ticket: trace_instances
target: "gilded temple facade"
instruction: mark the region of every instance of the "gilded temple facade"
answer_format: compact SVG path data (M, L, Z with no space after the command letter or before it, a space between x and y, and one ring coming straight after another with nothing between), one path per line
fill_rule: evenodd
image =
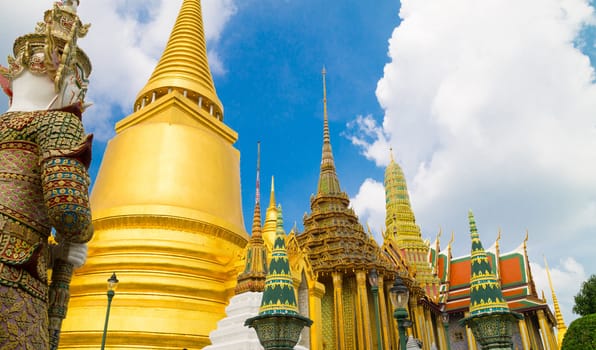
M118 300L111 308L108 349L201 349L212 344L210 336L226 316L226 306L235 303L252 302L262 294L272 253L279 242L278 207L272 178L269 204L262 220L258 181L251 236L246 233L241 205L239 151L233 147L239 135L224 123L224 108L218 97L208 64L200 0L184 0L165 50L149 80L133 103L134 112L115 125L116 134L108 145L90 198L95 234L89 245L88 262L73 276L68 314L63 326L60 349L96 349L102 334L105 310L105 278L115 272L128 283L120 285ZM310 198L310 212L304 215L302 232L295 228L284 237L297 311L314 322L303 330L298 346L315 350L348 349L398 349L399 339L388 292L398 275L410 290L408 334L422 341L422 349L480 350L471 330L459 323L470 313L471 265L472 256L452 257L452 240L442 249L438 236L434 245L424 240L412 209L404 173L393 157L385 171L386 221L382 244L375 241L370 232L364 229L340 185L332 149L327 112L326 83L323 70L323 130L321 162L317 192ZM552 313L544 297L537 295L526 250L527 239L515 250L501 254L498 240L485 254L508 309L524 316L513 329L513 349L558 350L554 327L565 327L559 312ZM243 320L230 318L225 327L232 327Z

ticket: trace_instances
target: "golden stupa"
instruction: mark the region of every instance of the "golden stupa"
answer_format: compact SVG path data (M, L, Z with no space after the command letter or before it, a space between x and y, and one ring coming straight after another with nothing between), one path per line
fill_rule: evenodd
M238 262L249 237L244 228L241 204L239 153L233 146L237 138L237 133L223 123L223 109L215 90L207 59L200 0L184 0L166 48L148 83L140 92L134 105L134 112L116 124L116 135L107 145L91 196L95 235L89 246L89 257L85 266L76 272L71 285L71 298L60 344L61 349L97 349L101 341L106 305L106 280L114 271L121 283L112 303L106 349L199 349L209 344L208 334L225 315L224 309L235 288Z

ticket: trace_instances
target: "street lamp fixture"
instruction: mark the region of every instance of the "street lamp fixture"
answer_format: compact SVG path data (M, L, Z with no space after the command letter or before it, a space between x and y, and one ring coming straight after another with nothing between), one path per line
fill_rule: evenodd
M369 282L372 288L376 288L378 291L378 274L376 270L377 269L372 269L369 273Z
M372 269L369 273L369 282L371 286L371 290L373 297L374 304L375 310L375 314L377 334L377 350L383 350L382 344L381 329L380 318L379 316L380 314L378 296L378 283L379 277L376 269Z
M108 301L105 321L103 333L101 346L101 350L104 350L105 348L106 337L110 311L112 299L113 299L117 285L119 281L114 272L111 277L106 281L108 282L107 287L107 295Z
M390 290L390 296L392 304L394 308L394 317L398 324L399 337L401 350L405 350L407 342L405 328L411 326L411 321L407 319L408 316L407 307L409 300L409 291L407 287L399 276L397 276L393 285Z

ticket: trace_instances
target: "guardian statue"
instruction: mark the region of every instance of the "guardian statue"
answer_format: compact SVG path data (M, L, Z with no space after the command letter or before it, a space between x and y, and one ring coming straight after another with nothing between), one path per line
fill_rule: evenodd
M8 57L8 67L0 67L0 84L9 97L10 103L9 110L0 116L0 319L0 349L52 349L57 347L60 323L65 314L68 300L68 286L73 268L83 265L87 255L87 244L93 233L88 197L89 178L87 170L91 159L91 136L85 133L81 119L91 66L86 54L77 47L77 39L85 35L89 26L82 24L76 12L78 1L65 1L54 3L33 32L17 38L13 47L14 56ZM52 286L48 280L48 269L52 270Z

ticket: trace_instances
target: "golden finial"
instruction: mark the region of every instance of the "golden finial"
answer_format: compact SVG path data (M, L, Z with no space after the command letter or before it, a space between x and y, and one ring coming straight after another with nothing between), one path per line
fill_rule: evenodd
M546 257L543 254L543 257L545 265L545 269L547 274L547 279L548 277L549 284L551 291L554 290L553 286L549 269Z
M324 142L328 143L329 142L330 142L329 130L328 121L327 102L326 85L326 70L324 66L323 67L322 71L323 87L323 96L324 118Z
M544 260L545 264L545 269L547 273L547 277L549 282L549 286L551 290L552 296L555 312L555 317L557 325L557 337L559 346L561 346L564 337L566 332L567 328L565 324L555 292L552 282L551 276L546 257L543 255Z
M448 243L448 247L452 247L451 246L454 241L454 231L452 231L450 241Z
M275 208L275 197L274 180L274 176L272 176L271 179L271 188L270 197L269 208Z
M395 163L394 159L393 150L392 146L390 146L390 163Z

